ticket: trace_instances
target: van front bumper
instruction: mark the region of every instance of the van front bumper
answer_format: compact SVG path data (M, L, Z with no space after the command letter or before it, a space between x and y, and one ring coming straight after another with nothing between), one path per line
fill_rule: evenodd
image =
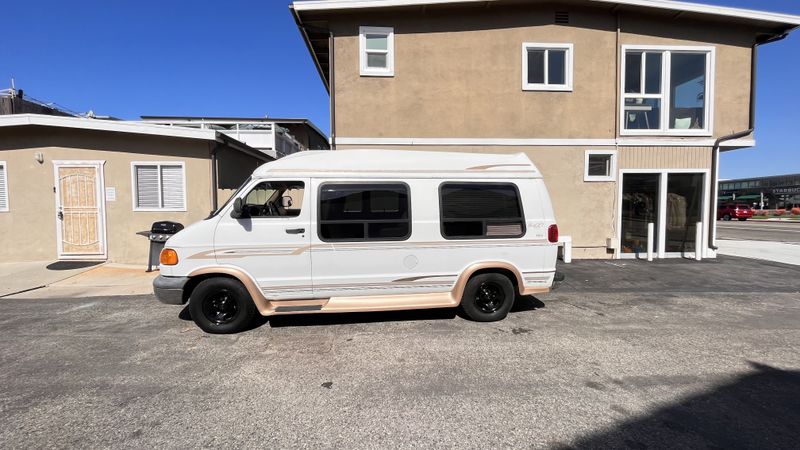
M154 294L160 302L167 304L179 305L183 304L183 289L185 285L189 280L189 277L171 277L160 275L154 279L153 284Z

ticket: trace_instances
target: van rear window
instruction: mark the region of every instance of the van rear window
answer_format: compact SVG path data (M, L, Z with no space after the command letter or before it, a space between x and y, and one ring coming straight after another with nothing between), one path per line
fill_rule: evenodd
M442 236L447 239L509 238L520 237L525 234L525 224L518 188L512 183L443 183L440 188L441 228Z
M319 238L325 241L407 240L411 233L410 207L408 186L402 183L326 183L320 187L319 221Z

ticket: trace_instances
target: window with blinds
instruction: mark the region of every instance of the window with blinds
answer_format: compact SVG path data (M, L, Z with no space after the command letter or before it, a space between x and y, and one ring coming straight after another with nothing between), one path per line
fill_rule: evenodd
M9 210L8 192L7 179L7 167L5 161L0 161L0 211L4 212Z
M183 163L133 163L133 170L134 184L133 188L134 198L134 210L185 210L186 202L184 181L185 177L185 169Z
M441 235L446 239L477 239L500 238L516 238L525 235L525 222L519 192L515 185L508 183L442 183L440 190Z

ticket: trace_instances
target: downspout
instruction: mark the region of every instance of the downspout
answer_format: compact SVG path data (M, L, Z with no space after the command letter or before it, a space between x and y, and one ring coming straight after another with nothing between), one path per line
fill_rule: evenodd
M621 132L621 98L622 94L621 67L621 57L620 40L622 20L617 4L613 10L616 22L615 43L615 67L615 86L614 88L615 96L614 127L615 137L619 137ZM622 200L618 196L618 191L615 187L614 191L614 217L612 221L612 235L615 243L613 247L613 258L616 259L620 258L621 246L621 230L617 225L621 220L621 211L617 206ZM619 139L615 139L614 149L617 155L619 154ZM617 173L613 174L617 180ZM618 183L622 181L620 176Z
M785 39L797 26L778 35L773 35L763 39L757 38L751 49L751 61L749 125L748 129L719 137L714 143L712 148L711 163L711 185L712 195L711 195L709 220L712 224L708 229L708 246L713 250L717 251L716 240L716 221L718 197L719 159L719 149L722 142L742 138L747 136L754 132L755 126L755 112L758 47L761 45L778 41Z
M218 207L218 192L219 188L218 183L218 165L217 152L225 145L221 143L217 143L211 151L211 187L212 191L211 194L212 212L217 211Z
M621 56L620 45L621 23L621 18L620 14L617 10L615 13L616 23L616 41L615 45L616 51L616 64L615 87L616 96L615 107L615 136L619 136L621 129L620 117L621 75Z
M329 62L328 67L329 75L330 117L330 144L331 150L336 150L336 144L335 95L335 85L334 62L334 36L332 30L329 34Z

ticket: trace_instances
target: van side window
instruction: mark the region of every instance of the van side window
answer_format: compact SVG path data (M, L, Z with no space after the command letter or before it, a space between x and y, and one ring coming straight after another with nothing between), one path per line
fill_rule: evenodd
M442 183L440 191L441 229L443 237L447 239L513 238L523 236L525 232L525 223L518 189L514 184L506 183L451 183Z
M272 181L268 182L261 182L254 186L243 199L243 207L244 217L256 218L261 217L295 217L299 215L301 210L304 191L304 183L299 181Z
M319 238L324 241L405 240L411 235L409 193L408 186L401 183L326 183L320 187L319 220Z

